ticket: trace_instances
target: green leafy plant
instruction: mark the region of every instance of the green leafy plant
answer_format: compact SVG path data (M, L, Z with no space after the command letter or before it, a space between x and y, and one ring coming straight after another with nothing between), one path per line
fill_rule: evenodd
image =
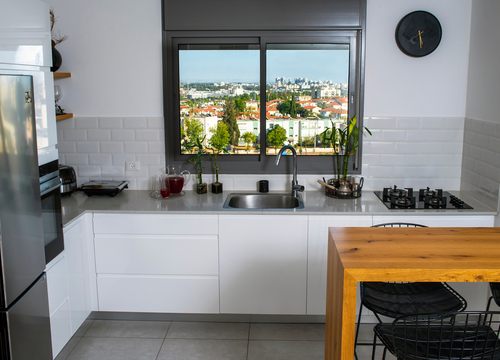
M284 128L278 125L275 125L272 130L269 131L267 135L267 141L277 152L277 148L283 146L285 141L287 140L286 131Z
M250 145L250 144L256 142L257 140L257 136L251 132L247 131L248 132L244 132L241 136L241 138L246 144L246 146L247 154L251 148Z
M346 180L348 171L350 156L355 154L359 146L359 128L357 125L356 127L357 119L355 115L349 122L347 126L342 129L335 127L333 121L331 121L332 128L326 128L321 134L323 143L331 143L333 148L333 155L334 153L337 167L337 179L340 180L342 174L342 179ZM372 134L368 128L363 127L366 132L371 136ZM343 154L343 159L340 158Z
M203 171L202 160L202 155L206 153L205 149L204 148L203 143L206 137L206 134L201 140L198 136L195 141L195 146L198 150L194 158L189 160L189 161L194 163L197 170L197 179L199 184L203 184L202 175Z
M213 134L209 140L209 144L213 153L212 155L208 154L214 159L214 165L216 172L216 184L218 181L219 169L217 165L217 156L221 153L229 153L226 149L227 145L229 145L230 139L230 135L228 130L228 126L223 122L218 122L216 126L212 128L210 128L210 132Z

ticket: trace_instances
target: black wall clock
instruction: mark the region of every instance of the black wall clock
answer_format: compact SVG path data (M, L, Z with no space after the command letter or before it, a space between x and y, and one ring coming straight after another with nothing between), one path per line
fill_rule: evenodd
M403 17L397 25L395 34L396 42L400 50L405 54L412 57L422 57L430 54L437 48L440 43L442 36L442 30L441 25L437 18L431 13L424 11L415 11Z

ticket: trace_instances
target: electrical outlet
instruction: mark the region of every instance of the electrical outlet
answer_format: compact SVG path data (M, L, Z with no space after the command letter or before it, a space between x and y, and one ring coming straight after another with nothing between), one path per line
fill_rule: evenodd
M140 161L127 161L126 164L126 171L140 171Z

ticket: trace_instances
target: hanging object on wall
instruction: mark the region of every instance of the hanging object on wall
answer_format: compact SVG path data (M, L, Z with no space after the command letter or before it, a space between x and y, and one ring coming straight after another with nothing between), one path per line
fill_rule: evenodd
M396 28L395 36L396 42L400 50L405 54L412 57L422 57L431 54L440 44L442 36L442 28L440 23L434 15L426 11L415 11L408 14L401 19Z
M54 30L54 26L57 18L56 18L54 13L54 9L51 7L49 12L50 16L52 47L52 66L50 70L55 73L62 65L62 57L59 51L54 47L60 43L64 41L68 38L67 35L61 36L59 32L56 33Z

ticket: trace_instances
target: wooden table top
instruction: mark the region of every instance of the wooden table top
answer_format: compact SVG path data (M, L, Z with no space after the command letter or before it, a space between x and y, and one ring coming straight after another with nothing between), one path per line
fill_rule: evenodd
M406 228L349 227L351 228L329 228L330 235L338 251L343 268L357 281L380 281L381 274L388 281L498 281L500 274L500 228L440 228L432 227ZM486 277L483 271L475 270L488 270Z

